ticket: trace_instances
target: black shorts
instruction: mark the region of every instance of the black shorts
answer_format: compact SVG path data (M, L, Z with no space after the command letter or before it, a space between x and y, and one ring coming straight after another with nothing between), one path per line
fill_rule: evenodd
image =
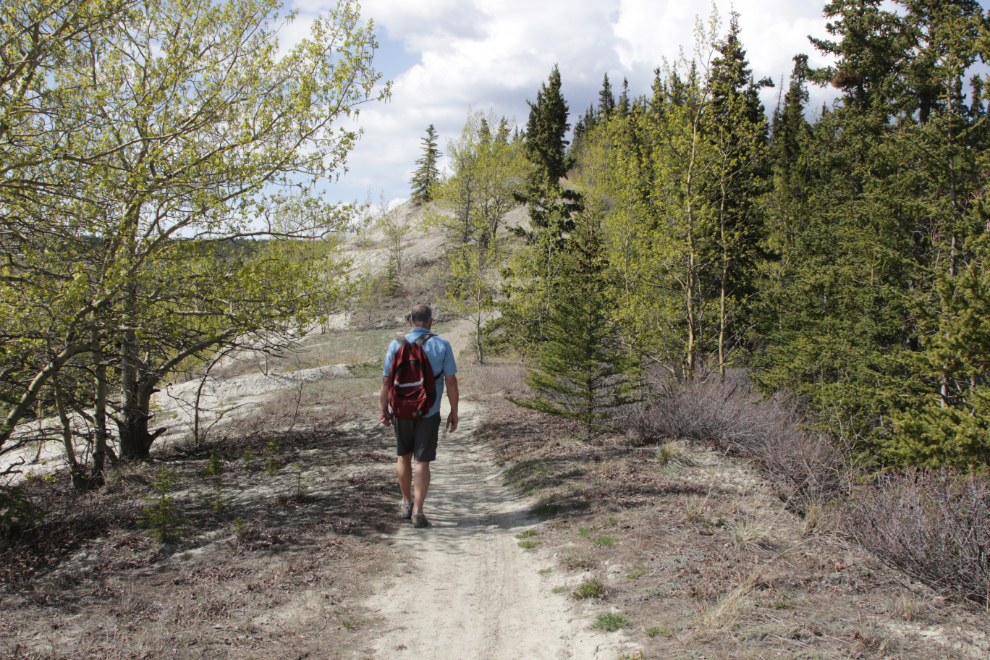
M441 417L439 412L431 416L412 420L392 418L397 442L397 456L404 456L410 453L414 454L413 459L418 462L430 462L435 461Z

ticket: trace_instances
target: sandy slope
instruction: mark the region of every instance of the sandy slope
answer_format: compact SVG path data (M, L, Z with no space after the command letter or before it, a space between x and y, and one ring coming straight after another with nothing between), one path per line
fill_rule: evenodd
M431 487L425 509L431 524L426 530L404 526L396 537L395 572L365 604L385 620L385 634L374 642L375 658L462 659L615 658L628 647L619 634L602 634L587 628L594 619L589 607L550 592L559 576L541 576L538 571L552 564L518 547L514 534L534 524L527 514L528 505L501 486L501 476L472 437L482 412L469 404L461 404L461 426L455 434L442 434ZM448 407L445 399L441 414L446 418Z

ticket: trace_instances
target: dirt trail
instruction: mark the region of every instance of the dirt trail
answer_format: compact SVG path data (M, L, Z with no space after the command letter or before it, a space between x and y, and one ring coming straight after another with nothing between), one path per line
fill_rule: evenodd
M472 436L483 412L473 405L461 403L461 426L455 434L442 434L425 511L432 525L423 531L405 525L397 535L395 549L396 567L393 576L380 586L365 605L385 619L385 634L374 643L375 658L460 659L578 658L615 660L625 647L621 634L604 634L588 629L593 619L590 607L550 592L559 578L538 573L552 563L520 548L514 535L535 523L527 516L528 505L501 486L501 476ZM448 406L445 398L441 414L446 418Z

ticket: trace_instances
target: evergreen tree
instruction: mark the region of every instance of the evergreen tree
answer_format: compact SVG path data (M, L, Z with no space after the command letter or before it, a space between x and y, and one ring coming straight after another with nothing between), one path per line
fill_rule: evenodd
M599 99L598 112L604 121L608 121L615 110L616 104L610 81L606 72L603 79L603 86L599 93Z
M413 200L421 204L432 200L432 190L439 179L438 161L441 156L436 140L437 136L434 126L432 124L428 127L426 137L422 138L423 146L423 155L416 161L417 167L412 180L412 194Z
M500 334L504 345L522 353L531 352L547 339L546 326L561 284L555 275L558 253L565 250L569 234L574 228L573 214L581 210L579 193L562 186L562 181L575 160L566 153L567 142L564 138L568 128L568 106L561 93L560 72L555 64L547 82L542 85L535 103L531 103L524 144L526 154L532 165L526 180L525 190L517 196L517 201L528 204L531 229L514 228L513 233L526 239L527 246L504 273L504 299L498 304L503 315L487 328L490 334Z
M630 102L628 88L628 80L624 77L622 90L616 110L617 110L619 116L623 118L627 117L630 111Z
M750 299L755 292L756 271L764 259L765 230L760 205L761 198L768 192L771 181L768 154L768 126L758 91L773 84L768 80L754 82L740 38L739 15L733 11L728 34L715 45L716 56L707 80L710 99L702 124L714 151L714 160L708 172L712 206L717 210L716 247L718 267L715 282L719 302L718 321L718 369L723 379L731 350L741 342L748 320Z
M778 122L792 141L775 144L776 153L791 156L800 145L799 167L807 173L793 178L792 186L808 185L805 195L786 194L800 212L776 244L784 247L772 305L777 315L767 326L769 346L760 379L772 388L788 386L806 394L819 405L823 421L895 459L926 463L984 461L987 454L963 438L973 430L956 422L975 413L980 392L980 375L939 349L962 321L956 302L977 290L961 277L963 264L973 268L974 283L981 268L969 231L983 184L979 175L988 137L978 118L983 112L983 99L965 100L965 76L975 61L982 17L979 5L968 0L940 3L903 2L889 9L875 0L834 1L825 7L832 39L813 40L820 50L834 57L836 65L808 72L808 79L842 89L842 100L813 126L812 139L802 146L801 134ZM800 126L792 112L787 124Z
M527 157L537 167L538 173L536 180L546 179L555 183L565 177L570 166L570 162L566 155L566 146L568 142L564 138L571 125L567 122L568 114L568 106L561 93L561 79L558 66L554 65L547 82L542 84L535 103L527 102L530 108L530 113L525 131L526 135L525 147Z
M578 421L584 426L586 439L590 440L602 427L602 423L611 418L613 408L633 402L635 361L618 345L609 317L610 303L606 278L608 265L601 239L601 229L596 217L586 213L576 228L569 252L561 255L561 276L568 284L557 299L547 327L548 341L540 347L535 368L530 369L527 382L536 393L535 397L523 400L508 399L519 406Z

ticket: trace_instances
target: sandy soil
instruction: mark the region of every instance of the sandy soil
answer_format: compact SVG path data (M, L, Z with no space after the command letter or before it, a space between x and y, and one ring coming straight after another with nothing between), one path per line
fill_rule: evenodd
M501 474L472 436L483 411L469 403L461 405L462 424L456 433L442 435L425 510L431 526L424 530L405 525L396 536L394 572L364 605L383 618L384 635L373 643L376 658L462 659L575 658L589 659L616 658L624 650L637 648L626 643L620 634L602 634L588 629L593 620L592 605L577 604L551 592L554 578L538 573L554 565L519 547L514 535L534 525L528 513L531 503L522 501L502 486ZM441 414L446 418L449 407L445 399Z

